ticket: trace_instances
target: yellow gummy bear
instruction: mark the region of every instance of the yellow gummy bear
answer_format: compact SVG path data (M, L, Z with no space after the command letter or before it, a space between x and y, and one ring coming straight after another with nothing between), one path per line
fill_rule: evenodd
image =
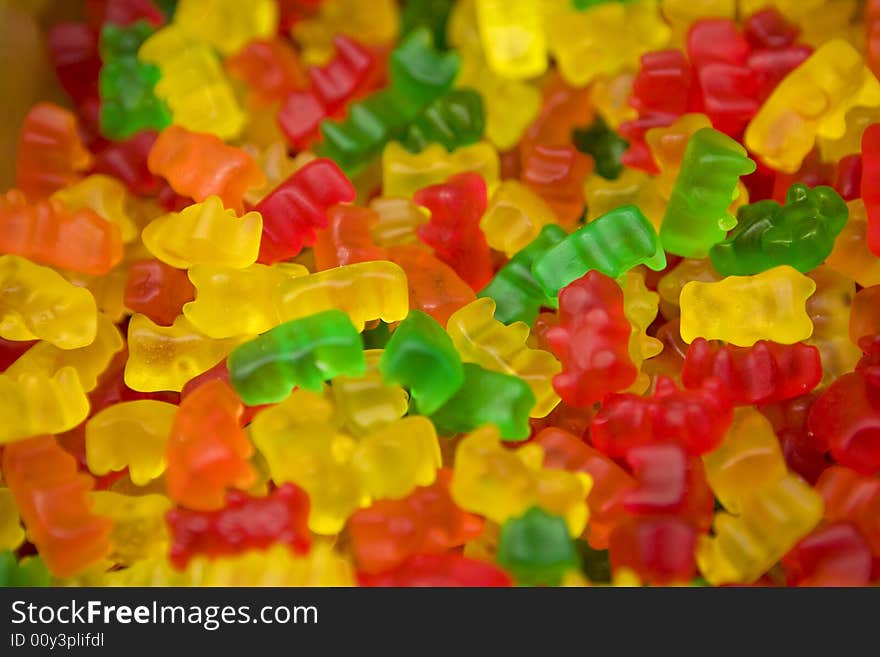
M156 325L146 316L136 313L131 319L128 329L128 339L129 357L126 363L124 375L125 383L134 390L144 392L167 391L180 391L189 380L211 368L228 355L238 344L247 339L247 335L237 338L213 339L201 333L183 316L178 316L170 327Z
M851 304L856 292L856 286L853 281L826 266L820 266L807 274L816 284L816 292L807 300L806 309L814 327L813 334L805 343L815 346L820 352L824 383L830 383L841 375L854 369L862 354L861 350L852 343L849 337L849 321Z
M607 180L597 174L592 174L584 181L584 194L587 205L587 221L590 222L616 208L628 205L637 205L658 231L660 227L667 202L657 194L653 177L639 170L624 168L619 177L614 180Z
M617 280L623 290L624 298L624 314L632 326L628 349L630 359L639 371L636 380L627 390L642 395L650 385L650 376L641 371L642 362L659 354L664 349L661 341L647 334L647 330L657 316L659 304L659 295L646 287L643 271L634 269L627 272Z
M325 0L320 3L317 16L298 21L292 29L292 35L302 48L302 59L305 64L314 65L322 65L334 56L333 37L337 34L343 34L352 38L365 45L383 45L392 43L398 35L400 18L398 5L395 0L372 0L368 3L361 0Z
M206 43L189 38L179 25L172 24L159 29L144 42L138 52L138 59L158 65L162 76L155 88L156 95L167 103L171 111L174 123L193 131L212 133L222 139L233 139L239 135L245 124L246 116L239 106L219 59L213 49Z
M124 344L121 334L114 324L106 315L98 313L96 338L90 345L76 349L61 349L51 343L42 341L34 345L23 354L6 370L5 374L16 377L26 374L40 374L50 378L61 369L65 367L73 367L79 377L82 388L87 393L96 387L98 377L109 365L114 355L122 349Z
M880 260L868 249L866 240L867 230L866 212L863 201L859 199L855 199L847 203L849 211L849 217L847 223L835 241L833 250L826 260L825 265L859 284L864 287L869 287L880 284Z
M279 314L283 322L331 309L338 309L347 313L356 329L362 331L367 321L380 319L387 323L404 320L409 310L409 294L406 274L399 266L389 261L372 261L342 266L305 276L290 278L281 282L278 288L279 300Z
M502 446L496 427L486 426L464 437L457 446L450 490L453 499L462 509L482 515L500 525L536 505L565 519L572 536L580 536L585 526L590 513L585 501L592 486L592 477L583 473L571 473L564 470L542 469L543 451L539 445L530 444L514 450Z
M355 448L355 440L340 432L333 422L334 410L332 403L324 397L298 388L284 401L259 413L249 427L251 438L265 459L272 479L277 484L291 482L301 486L308 494L310 502L309 527L311 531L324 535L334 535L341 530L349 516L357 509L369 504L370 497L364 486L360 475L350 462Z
M501 182L489 201L487 209L480 222L480 227L483 231L490 247L503 252L510 257L534 240L544 225L556 222L555 214L545 201L520 182L512 179Z
M861 153L861 142L864 131L869 125L880 122L880 107L854 107L846 113L846 133L838 139L828 139L817 136L817 145L822 161L836 163L845 156Z
M814 147L817 137L837 140L846 134L846 114L854 107L880 107L880 83L865 63L861 54L848 42L835 38L824 44L805 61L782 80L746 128L744 142L748 149L760 157L767 165L786 173L795 173L800 167L804 158Z
M751 346L759 340L769 340L785 344L792 344L809 338L813 330L813 325L805 309L806 300L816 290L815 282L786 264L752 276L730 276L716 283L690 282L683 287L680 298L681 312L681 337L688 344L698 337L723 340L739 346Z
M128 197L128 190L122 182L108 175L94 174L55 192L50 198L60 200L72 211L84 208L89 208L108 221L119 226L123 243L130 243L138 237L139 230L127 207Z
M516 146L526 129L538 115L542 102L541 93L537 87L525 81L503 77L490 68L483 49L477 23L475 0L461 0L452 7L447 26L447 37L450 44L458 49L461 59L461 67L455 83L457 87L468 87L479 92L483 100L485 119L485 135L499 150L507 150Z
M442 465L439 444L433 423L426 417L417 415L400 419L362 438L353 452L351 462L360 477L366 492L375 499L391 498L397 499L407 496L416 486L428 486L434 482L437 469Z
M414 244L419 246L426 247L419 239L416 232L419 226L427 222L430 217L430 212L425 208L415 205L409 198L377 197L370 202L369 208L378 214L380 220L371 227L371 237L377 245L384 247L403 244Z
M743 500L740 515L735 517L725 512L717 513L713 522L714 536L699 535L695 554L699 571L711 585L753 582L769 569L801 539L816 527L823 515L823 500L820 494L796 475L786 475Z
M243 269L211 265L195 265L189 269L188 276L196 290L195 300L184 304L182 311L184 316L201 332L212 338L224 338L247 335L258 335L281 323L279 312L279 287L283 281L308 275L306 267L293 263L280 263L273 265L253 264ZM235 313L229 312L231 302L235 304Z
M411 198L415 192L424 187L445 182L450 176L465 172L475 172L483 177L490 195L494 192L500 177L500 163L498 154L494 147L485 142L460 147L449 153L441 144L430 143L421 153L411 154L397 142L390 142L382 152L382 179L383 193L387 196Z
M744 497L748 497L760 489L782 479L788 472L779 442L768 419L752 407L736 408L733 421L719 447L702 457L709 485L718 500L726 510L736 514L741 512Z
M155 219L143 229L142 238L145 246L158 259L176 268L185 269L197 264L242 268L252 265L257 260L262 232L262 216L257 212L248 212L239 219L233 210L225 210L219 196L213 195L203 201L186 207L179 213L173 212Z
M542 14L540 4L530 0L476 0L475 4L478 28L487 60L492 70L499 75L507 78L518 79L534 78L546 72L548 60L547 40L541 25Z
M685 258L658 280L657 291L661 297L660 310L667 319L674 319L680 316L680 297L682 290L686 284L692 281L711 283L721 281L724 277L715 270L710 259L691 259Z
M94 297L89 291L73 285L53 269L35 264L24 258L12 255L2 255L0 259L0 337L10 340L23 341L42 339L62 349L76 349L89 345L95 339L97 330L97 310Z
M39 372L24 372L17 376L0 373L0 417L4 418L0 425L0 444L43 434L54 434L72 429L87 417L90 406L76 371L73 367L63 367L50 376Z
M18 508L12 494L8 488L4 487L0 487L0 551L12 550L16 550L24 540L25 534L21 524Z
M553 377L561 372L561 363L550 353L542 350L529 348L526 344L530 331L529 326L523 322L514 322L507 326L494 318L496 303L491 297L483 297L467 304L451 315L447 323L447 331L463 361L475 363L487 369L519 377L529 385L537 401L531 412L531 417L545 417L561 401L552 386Z
M207 42L224 55L231 55L252 40L268 38L276 34L278 23L278 7L275 0L252 0L248 2L237 0L179 0L176 6L173 20L192 40Z
M575 87L583 87L600 75L613 75L624 70L637 70L641 56L647 52L660 50L669 42L671 31L660 14L658 3L653 0L635 0L631 2L611 2L595 6L583 11L574 10L570 0L555 0L547 3L546 27L550 49L556 58L559 70L566 82Z
M171 430L177 405L150 399L121 402L107 407L90 418L86 424L85 434L86 459L90 471L99 476L128 467L129 477L134 484L142 486L159 477L165 470L165 446Z
M130 496L108 491L94 491L89 494L93 502L92 513L109 518L114 522L110 538L111 548L107 558L115 563L128 566L135 564L145 559L164 557L168 549L169 539L165 516L166 512L172 508L173 504L166 496L153 494L138 496Z
M507 150L516 146L526 129L538 115L542 101L540 91L534 86L523 81L500 77L491 70L480 52L472 49L461 49L461 70L456 80L456 86L470 88L479 92L483 99L485 118L485 135L499 150Z
M365 375L358 377L341 375L334 378L332 382L331 391L339 422L355 436L362 436L394 422L404 416L408 409L408 394L402 387L385 383L378 368L379 361L383 352L375 349L364 351L366 366Z

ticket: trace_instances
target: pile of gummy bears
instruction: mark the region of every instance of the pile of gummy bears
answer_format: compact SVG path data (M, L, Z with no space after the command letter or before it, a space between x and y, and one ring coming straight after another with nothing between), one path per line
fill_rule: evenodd
M14 186L0 198L0 585L715 586L859 586L880 582L880 87L880 0L84 0L77 18L44 25L45 55L68 99L25 107L14 159Z

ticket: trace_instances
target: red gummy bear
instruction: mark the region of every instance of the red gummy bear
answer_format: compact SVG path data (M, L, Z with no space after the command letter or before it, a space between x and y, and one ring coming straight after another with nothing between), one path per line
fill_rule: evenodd
M649 53L643 56L629 102L638 112L638 119L623 123L620 128L621 135L630 141L630 147L621 158L625 165L652 173L657 173L657 166L644 139L645 133L651 128L670 125L679 117L688 112L701 112L706 114L715 128L735 138L740 136L748 123L779 82L810 55L812 50L809 46L793 44L798 32L797 27L787 21L773 8L754 14L746 22L743 35L738 31L736 23L730 19L706 18L692 23L687 39L687 56L679 50L668 50Z
M227 505L216 511L194 511L177 508L168 511L166 518L172 538L169 558L174 567L180 570L184 569L191 558L197 555L206 555L210 558L236 554L253 549L265 549L275 543L287 544L298 554L307 554L311 544L311 535L308 529L309 500L305 491L291 483L285 483L265 497L254 497L239 491L230 491L227 497Z
M416 192L413 198L414 202L429 209L431 213L430 221L417 228L417 237L433 248L438 258L447 264L467 283L477 292L488 284L494 273L491 251L479 224L487 206L487 190L485 182L479 174L468 172L452 176L444 183L423 188Z
M133 194L144 196L152 196L158 192L160 185L160 179L149 170L147 163L149 154L158 136L156 131L141 131L123 142L112 142L100 151L96 153L94 165L90 172L104 174L112 176L124 183Z
M148 259L134 262L130 266L124 294L124 302L127 309L144 314L157 324L163 326L170 326L181 313L183 305L195 299L195 290L185 270L176 269L157 259Z
M697 535L695 529L688 523L675 517L657 516L637 516L630 518L616 527L611 536L609 551L610 562L614 572L623 567L631 569L647 584L661 585L687 581L692 578L696 568L694 553Z
M687 352L681 374L682 382L686 388L697 388L711 376L721 381L734 404L764 404L793 398L809 392L819 384L822 374L820 355L816 347L799 343L787 345L761 340L750 347L740 347L710 343L703 338L698 338L691 343Z
M650 398L627 393L609 395L591 425L591 438L594 445L612 458L624 457L632 447L659 442L673 442L679 444L691 455L698 456L711 451L719 445L732 421L732 405L724 386L718 379L706 378L699 389L679 390L668 376L659 376L654 393Z
M645 140L645 134L650 128L669 126L680 116L694 109L690 95L691 81L691 70L684 53L679 50L665 50L647 53L641 57L641 66L635 78L629 104L638 111L638 118L620 124L620 134L630 142L630 146L621 158L626 166L657 174L659 170Z
M448 469L440 469L435 482L429 486L418 487L405 498L398 500L385 499L376 501L369 507L356 511L347 522L354 553L360 570L366 573L377 573L393 569L415 554L434 554L459 546L480 534L484 524L481 518L460 509L451 498L449 488L452 472Z
M880 480L875 477L862 475L849 468L833 464L823 472L816 484L815 488L822 495L824 502L824 518L830 522L847 522L856 526L867 540L875 557L880 558Z
M308 72L312 88L291 92L286 98L277 115L278 125L292 146L301 150L308 148L319 136L319 127L322 120L339 115L349 102L364 94L374 86L381 67L379 58L367 48L342 34L337 34L333 39L336 52L335 57L322 67L311 67Z
M58 79L64 90L76 106L80 106L87 101L99 98L98 79L102 63L99 52L99 40L98 31L85 23L69 22L53 24L48 30L46 37L48 50Z
M602 400L606 394L626 388L634 382L638 373L629 356L628 349L631 326L623 311L623 292L614 279L592 270L564 288L559 295L559 324L546 330L546 339L551 349L563 365L563 371L553 378L554 389L567 404L577 407L590 405Z
M833 523L819 528L799 542L797 546L784 556L781 562L786 572L786 582L788 586L813 587L843 587L866 586L871 580L873 557L871 551L864 538L857 528L848 523Z
M258 261L264 264L271 264L296 256L304 246L312 246L316 238L316 230L327 227L327 212L335 204L353 202L357 193L350 181L333 161L325 158L317 158L292 174L261 201L254 209L261 214L263 221L263 230Z
M395 569L377 574L357 572L358 585L368 587L507 587L512 585L512 579L506 572L489 563L468 558L456 553L449 552L440 554L420 554L412 556Z
M880 124L872 124L863 133L861 143L862 172L861 183L861 195L865 206L867 221L867 241L870 251L875 255L880 255Z
M828 448L836 461L866 475L880 474L880 387L880 367L874 364L878 353L873 350L860 362L856 372L842 375L831 384L812 405L808 419L808 427L823 447ZM867 341L860 341L861 345L877 344L880 348L880 336L868 336Z

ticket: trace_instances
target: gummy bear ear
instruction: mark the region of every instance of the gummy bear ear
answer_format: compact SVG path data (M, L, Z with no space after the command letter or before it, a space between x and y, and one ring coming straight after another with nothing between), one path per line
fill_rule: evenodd
M738 222L736 217L730 214L726 214L718 220L718 227L722 230L727 231L731 230L736 227Z
M662 246L658 238L656 252L643 263L653 271L663 271L667 265L667 260L665 251Z
M807 199L811 195L806 185L802 183L796 183L791 185L787 191L785 200L786 205Z

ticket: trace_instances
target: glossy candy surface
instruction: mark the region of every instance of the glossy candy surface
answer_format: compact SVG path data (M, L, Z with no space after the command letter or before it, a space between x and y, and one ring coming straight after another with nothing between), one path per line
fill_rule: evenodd
M0 2L4 113L0 135L0 586L875 586L880 583L880 65L880 2L873 0L94 0ZM395 641L393 618L382 637Z

